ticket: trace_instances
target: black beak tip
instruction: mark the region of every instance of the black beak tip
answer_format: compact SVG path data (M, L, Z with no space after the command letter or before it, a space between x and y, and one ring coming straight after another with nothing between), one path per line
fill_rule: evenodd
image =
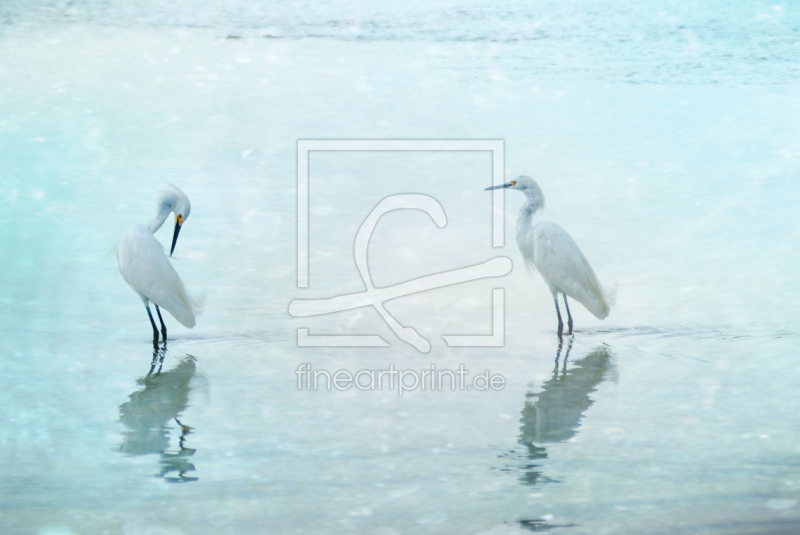
M174 251L179 233L181 228L181 226L177 221L175 226L172 243L170 251L170 257L171 257Z

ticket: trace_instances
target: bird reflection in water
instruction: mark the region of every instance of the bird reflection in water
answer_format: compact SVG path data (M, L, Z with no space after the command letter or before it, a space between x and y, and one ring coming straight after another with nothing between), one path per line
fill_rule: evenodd
M119 448L121 452L130 455L160 454L158 476L169 482L183 483L197 480L197 478L185 475L196 470L190 459L195 453L194 449L186 447L186 439L192 429L179 421L180 413L186 409L191 388L190 383L195 373L195 359L190 356L184 357L174 369L162 373L164 353L157 349L154 353L152 371L136 382L145 387L131 394L129 401L120 405L120 420L127 429L123 434L123 441ZM170 430L174 428L173 423L177 424L180 433L177 451L169 451ZM152 373L157 363L159 367L157 373Z
M552 377L542 385L542 390L538 394L529 392L521 413L521 423L518 443L527 448L526 459L522 467L523 473L520 479L522 484L533 485L540 483L557 481L543 475L538 461L547 457L546 448L541 444L564 442L575 436L581 420L587 410L594 402L589 396L603 380L616 377L616 371L609 348L604 345L599 346L584 357L574 362L569 371L567 367L574 337L569 337L562 365L560 361L564 342L559 343Z

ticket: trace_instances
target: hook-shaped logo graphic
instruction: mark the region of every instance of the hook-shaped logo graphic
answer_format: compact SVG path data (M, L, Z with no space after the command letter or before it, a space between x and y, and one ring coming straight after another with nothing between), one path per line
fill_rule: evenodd
M373 306L396 335L420 351L427 353L431 347L429 341L421 336L413 327L405 327L386 311L384 302L395 298L446 286L489 277L503 276L511 272L512 262L506 257L496 257L481 264L427 276L384 288L375 288L372 283L367 260L368 245L373 232L381 216L391 211L401 209L415 209L425 211L441 229L446 225L447 219L441 204L430 196L419 194L398 194L386 198L375 207L360 227L355 240L354 253L357 266L367 291L321 299L294 299L289 306L289 313L295 317L305 317L349 310L365 306ZM306 343L300 345L327 346L352 345L339 342L345 338L352 342L357 338L368 338L377 343L354 343L353 345L388 345L378 337L319 336L309 337L306 329L301 329L298 336L305 336ZM497 344L498 336L443 336L449 345L458 346L476 345L480 346L502 345L502 333ZM493 292L494 301L493 328L502 323L502 289Z

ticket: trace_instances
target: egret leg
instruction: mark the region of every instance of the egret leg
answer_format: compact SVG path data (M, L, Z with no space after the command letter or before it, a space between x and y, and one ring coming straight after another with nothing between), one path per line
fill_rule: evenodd
M161 332L163 336L163 340L165 344L167 340L167 330L160 312L158 305L155 305L156 310L161 324ZM571 332L571 317L570 319L570 334ZM566 300L566 295L565 298Z
M563 322L561 317L560 312L559 306L557 298L557 293L554 297L554 300L558 318L558 336L561 337L563 332Z
M154 335L154 345L157 345L159 337L159 333L153 318L149 304L147 304L146 307L147 312L153 329Z
M563 294L563 297L565 305L568 315L568 321L569 333L567 334L572 334L573 332L573 320L572 320L570 311L568 305L567 298L566 294ZM157 310L159 309L156 306Z

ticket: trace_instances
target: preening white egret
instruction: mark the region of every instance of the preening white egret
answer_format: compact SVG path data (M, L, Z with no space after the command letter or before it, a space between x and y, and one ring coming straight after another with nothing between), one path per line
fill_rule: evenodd
M533 215L543 209L545 204L543 192L535 180L527 176L521 176L505 184L490 187L485 190L502 189L513 189L521 191L527 198L520 210L516 228L516 239L526 264L538 270L553 296L558 317L558 336L563 333L563 325L558 302L558 293L562 293L568 316L569 334L573 329L573 322L567 300L567 295L579 302L597 318L602 319L608 316L610 309L609 299L589 263L577 245L564 229L554 222L542 221L532 226Z
M120 271L124 279L144 303L153 329L154 344L158 344L159 334L148 303L154 303L161 325L161 332L165 343L167 339L167 330L158 307L163 307L184 326L191 328L196 324L195 317L200 307L187 292L179 276L168 259L161 244L155 239L154 234L164 223L170 213L175 213L176 219L173 235L170 256L174 251L179 233L183 225L190 215L191 207L188 197L175 186L159 194L156 216L148 226L134 225L128 229L117 247L117 258Z

